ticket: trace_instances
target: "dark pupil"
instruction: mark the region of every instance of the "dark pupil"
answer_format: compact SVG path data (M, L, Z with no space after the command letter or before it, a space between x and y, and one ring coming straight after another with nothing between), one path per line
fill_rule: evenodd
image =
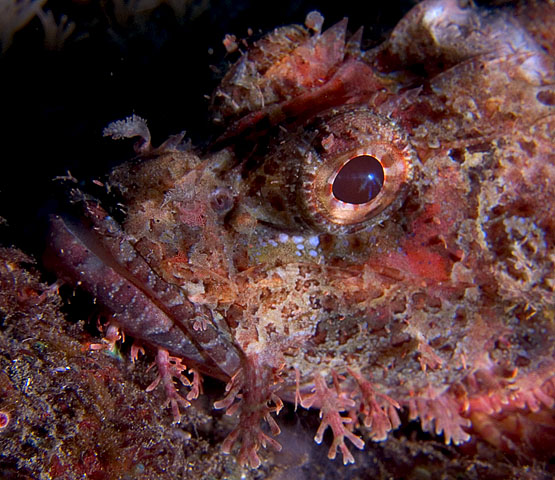
M346 203L355 204L360 204L367 203L378 195L384 183L384 171L379 161L372 156L364 155L360 155L347 162L341 169L334 180L332 190L333 194L337 199Z

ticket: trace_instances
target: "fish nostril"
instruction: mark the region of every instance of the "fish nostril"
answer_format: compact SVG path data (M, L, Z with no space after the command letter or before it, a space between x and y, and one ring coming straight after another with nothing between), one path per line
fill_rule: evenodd
M223 214L227 213L233 207L234 201L232 194L227 188L217 188L211 195L210 204L213 210L218 213Z

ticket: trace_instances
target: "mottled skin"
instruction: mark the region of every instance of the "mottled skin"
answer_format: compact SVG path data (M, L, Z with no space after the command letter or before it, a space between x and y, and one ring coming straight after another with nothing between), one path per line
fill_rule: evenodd
M540 436L554 426L551 412L540 418L545 429L515 427L506 417L552 409L555 402L554 316L555 80L554 53L555 9L551 3L534 3L526 9L489 13L448 0L426 0L410 11L383 45L365 52L360 50L361 31L346 39L346 21L320 33L321 17L312 13L306 25L279 28L253 45L230 70L213 96L213 116L224 128L211 153L200 157L174 137L158 148L152 147L145 122L136 117L109 125L105 133L117 137L140 136L137 159L114 170L109 183L125 198L126 218L121 228L94 200L76 192L85 207L85 224L54 217L52 239L59 275L91 292L112 314L106 341L118 341L121 329L141 346L156 349L160 381L176 414L189 402L178 393L172 378L193 386L188 399L198 396L200 372L228 381L225 397L214 405L240 417L236 428L223 443L224 452L239 444L238 461L257 467L259 446L280 447L275 415L285 400L320 409L323 422L314 439L319 443L328 425L335 435L329 458L340 448L345 463L353 461L345 439L361 449L364 443L356 426L365 424L369 438L382 441L400 422L397 412L405 406L425 431L443 434L446 443L464 443L474 431L501 448L512 448L509 438L525 441L528 433ZM330 180L346 161L362 153L376 157L386 171L382 192L367 204L353 207L333 199ZM185 364L195 376L191 381L184 376Z

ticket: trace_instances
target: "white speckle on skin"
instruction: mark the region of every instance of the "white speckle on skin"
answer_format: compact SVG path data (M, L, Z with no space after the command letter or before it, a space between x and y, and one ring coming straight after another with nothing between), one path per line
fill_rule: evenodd
M284 243L288 241L289 240L289 236L287 234L283 233L281 233L280 235L279 233L278 239L280 243Z
M313 247L317 247L319 244L319 237L317 236L310 236L308 240L309 244Z
M304 238L301 236L294 236L291 238L295 244L299 244L299 243L303 242Z

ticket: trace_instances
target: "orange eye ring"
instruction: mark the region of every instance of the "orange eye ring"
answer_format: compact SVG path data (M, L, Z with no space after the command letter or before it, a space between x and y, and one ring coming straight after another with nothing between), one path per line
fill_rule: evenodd
M406 194L407 186L413 176L416 156L405 136L391 120L373 114L366 109L357 109L336 116L326 121L326 130L320 134L313 143L314 149L306 153L308 157L302 175L300 202L306 216L317 229L335 233L352 233L382 220L384 213L400 205ZM345 175L345 183L340 190L335 185L345 168L355 159L365 159L356 169ZM362 178L365 174L365 169L370 182L369 186L361 184ZM363 192L348 192L349 188L357 189L357 182ZM363 201L366 194L367 201Z
M335 234L352 233L366 228L383 220L389 212L399 207L403 201L418 164L416 155L406 137L391 119L375 114L365 107L332 109L302 127L298 134L274 145L271 155L259 160L257 168L249 170L242 205L261 222L286 230L304 229ZM349 191L353 187L362 189L357 196ZM361 165L352 165L358 158ZM367 179L371 184L362 185Z

